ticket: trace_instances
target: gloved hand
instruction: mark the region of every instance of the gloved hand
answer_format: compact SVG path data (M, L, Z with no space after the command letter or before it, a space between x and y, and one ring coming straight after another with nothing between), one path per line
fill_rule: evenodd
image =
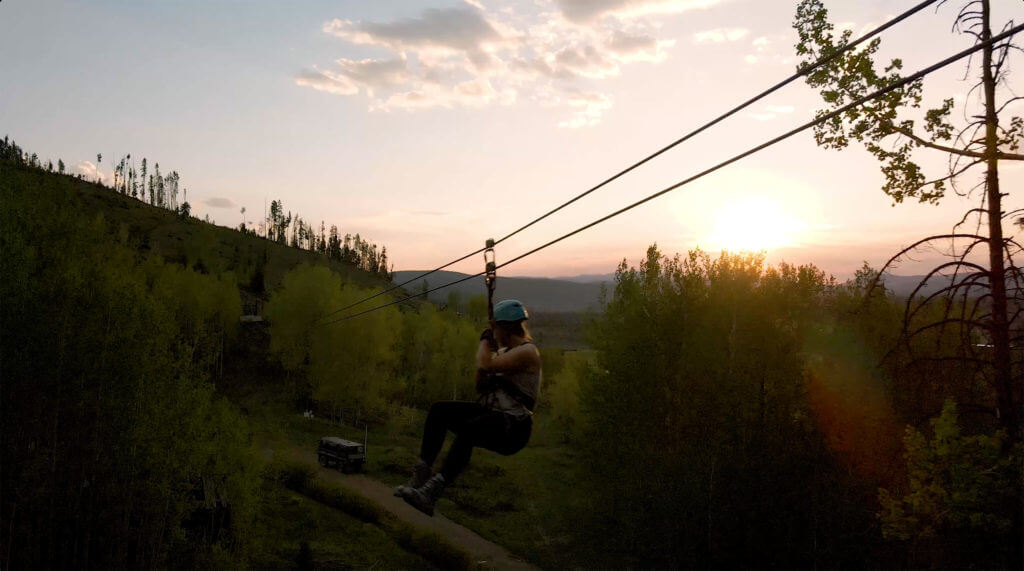
M480 340L484 340L489 341L493 346L495 340L492 328L488 328L483 330L480 336Z

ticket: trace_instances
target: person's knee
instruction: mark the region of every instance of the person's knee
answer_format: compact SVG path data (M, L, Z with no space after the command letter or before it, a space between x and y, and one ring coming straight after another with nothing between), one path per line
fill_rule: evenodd
M445 416L445 412L447 408L447 403L444 401L433 402L428 412L428 419L432 417L439 418Z

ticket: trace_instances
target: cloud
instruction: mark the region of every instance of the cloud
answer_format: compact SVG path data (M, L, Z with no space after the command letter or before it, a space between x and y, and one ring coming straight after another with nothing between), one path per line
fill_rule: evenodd
M624 67L641 61L652 65L666 60L676 40L656 37L657 16L712 6L719 0L536 0L532 3L487 7L475 0L464 0L464 5L443 9L426 9L417 15L385 21L330 20L323 25L323 31L351 45L371 46L384 52L383 57L360 59L340 58L324 68L314 66L294 76L297 85L341 96L366 96L371 111L416 110L463 107L476 108L491 105L508 105L525 100L563 109L568 117L557 123L565 128L596 124L611 107L612 98L601 93L600 82L622 75Z
M659 40L652 36L644 34L632 34L616 29L605 45L610 52L620 61L625 62L639 61L658 62L663 61L667 56L666 49L675 45L675 40Z
M786 65L792 65L794 60L788 47L793 42L793 38L789 36L780 34L770 37L764 36L760 36L752 40L750 45L753 53L749 53L744 56L744 61L750 65L767 63L771 64ZM782 53L775 47L780 45L787 46Z
M763 105L763 111L759 112L749 113L748 115L753 118L760 121L767 121L776 118L778 115L791 113L796 109L790 105Z
M204 204L212 208L218 208L223 209L234 208L238 205L235 202L228 198L220 197L212 197L203 201L203 205Z
M401 85L409 80L410 76L406 61L403 57L384 60L364 59L356 61L342 58L336 61L340 70L339 75L352 83L371 89L387 88Z
M346 77L333 72L323 72L315 70L304 70L295 77L295 83L300 86L310 87L316 90L339 95L356 95L359 91L358 87Z
M575 93L568 97L566 103L574 110L572 116L568 119L559 123L559 127L572 129L595 125L606 111L612 107L612 101L609 96L599 93Z
M745 37L750 31L743 28L716 28L695 33L692 40L696 43L715 43L732 42L737 41Z
M502 37L485 17L484 12L478 5L467 4L459 7L444 9L426 9L420 17L400 19L392 22L354 22L347 20L334 19L323 26L325 32L358 45L368 45L388 48L399 52L416 51L434 51L440 53L466 54L471 62L477 67L486 68L491 61L486 52L488 46L502 43Z
M619 65L610 54L599 49L593 45L583 45L581 46L570 46L556 53L554 57L554 63L557 69L561 69L572 75L591 78L603 78L619 74Z
M485 79L476 79L462 82L455 85L448 90L437 85L427 84L420 85L417 89L393 94L379 104L379 108L384 110L399 109L408 111L438 107L452 108L460 106L469 107L481 107L496 101L501 101L508 105L515 100L516 94L514 90L498 91Z
M578 23L586 23L602 17L609 16L620 18L635 18L639 16L680 13L688 10L708 8L717 4L719 0L556 0L557 5L567 20Z
M100 172L97 165L88 160L84 160L76 164L74 168L80 174L87 180L92 181L99 181L104 184L109 184L113 182L113 177L111 175Z
M357 44L384 46L399 49L412 49L426 47L438 47L459 50L476 48L482 41L500 39L500 35L486 19L480 5L466 5L461 7L445 9L427 9L419 18L405 18L390 22L357 22L335 19L324 25L324 31Z

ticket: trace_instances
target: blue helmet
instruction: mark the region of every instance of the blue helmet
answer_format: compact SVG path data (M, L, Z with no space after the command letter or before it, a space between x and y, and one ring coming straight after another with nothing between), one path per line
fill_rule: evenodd
M494 306L494 320L500 322L518 322L529 318L527 311L520 301L512 299L501 301Z

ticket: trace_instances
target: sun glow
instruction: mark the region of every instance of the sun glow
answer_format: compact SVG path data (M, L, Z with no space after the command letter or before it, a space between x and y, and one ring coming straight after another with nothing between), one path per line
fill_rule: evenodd
M740 201L727 204L719 211L714 229L707 238L710 246L731 251L750 251L771 250L782 247L794 245L803 227L802 223L791 216L777 203L769 199L747 198Z

